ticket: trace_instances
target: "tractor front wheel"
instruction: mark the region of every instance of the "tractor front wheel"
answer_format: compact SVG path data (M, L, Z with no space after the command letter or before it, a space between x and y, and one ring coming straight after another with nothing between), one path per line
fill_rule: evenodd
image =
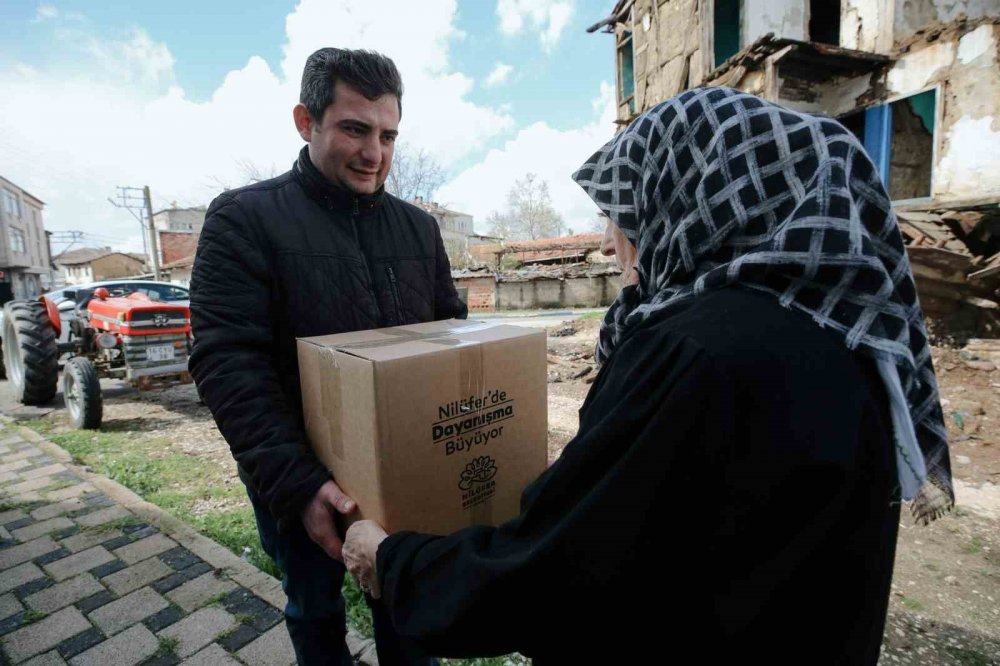
M95 366L90 360L80 357L73 357L65 364L63 375L63 393L73 427L84 429L98 429L101 425L103 414L103 404L100 383Z

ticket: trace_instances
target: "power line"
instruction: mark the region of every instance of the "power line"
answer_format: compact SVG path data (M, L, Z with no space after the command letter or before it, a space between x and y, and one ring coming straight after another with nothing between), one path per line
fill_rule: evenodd
M124 186L118 186L118 200L107 198L114 207L126 209L136 218L143 230L143 245L146 256L151 257L155 279L160 279L159 260L156 233L154 226L150 190L147 185L141 188ZM146 239L148 233L152 251L150 252Z

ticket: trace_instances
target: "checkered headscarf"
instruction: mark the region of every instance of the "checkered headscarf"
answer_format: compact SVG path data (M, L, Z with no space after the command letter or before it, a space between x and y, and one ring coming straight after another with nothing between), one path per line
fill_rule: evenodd
M835 120L795 112L730 88L691 89L645 112L594 155L572 177L637 248L638 285L624 288L604 319L597 350L598 360L605 360L625 334L658 310L717 288L738 284L774 295L781 305L805 311L822 327L841 332L849 349L865 351L891 371L914 452L923 454L925 466L918 465L914 513L926 522L954 503L945 427L926 333L910 267L889 198L873 164L855 137ZM905 463L909 458L897 438L897 459Z

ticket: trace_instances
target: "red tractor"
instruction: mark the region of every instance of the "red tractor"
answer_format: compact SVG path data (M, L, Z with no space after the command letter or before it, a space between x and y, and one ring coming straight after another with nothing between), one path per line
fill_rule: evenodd
M107 289L99 288L90 293L81 291L77 296L77 317L71 321L68 342L57 342L63 325L55 304L44 298L38 301L13 301L4 306L3 349L6 370L17 400L28 405L45 404L53 398L57 390L59 361L63 354L70 354L63 370L63 393L72 423L79 428L100 428L103 412L100 378L121 379L142 390L192 381L186 366L192 343L189 308L183 305L158 303L140 292L124 297L110 297Z

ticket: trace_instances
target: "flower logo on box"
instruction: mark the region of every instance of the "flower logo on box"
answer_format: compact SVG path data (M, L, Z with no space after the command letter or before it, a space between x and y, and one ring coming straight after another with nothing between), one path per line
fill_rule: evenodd
M490 456L481 456L468 463L462 472L458 487L463 490L468 490L472 487L474 483L484 483L489 481L495 477L497 473L497 469L495 461Z

